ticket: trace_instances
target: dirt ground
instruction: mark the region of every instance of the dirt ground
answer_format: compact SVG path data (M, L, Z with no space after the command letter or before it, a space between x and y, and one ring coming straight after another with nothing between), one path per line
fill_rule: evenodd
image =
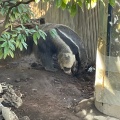
M6 65L6 64L0 66L0 82L5 82L10 84L13 85L14 89L18 91L19 95L19 91L23 94L22 98L23 102L23 104L20 108L16 109L17 108L12 108L12 109L18 116L19 117L27 116L32 120L82 120L77 115L76 111L76 107L81 100L86 99L93 97L94 91L94 82L95 80L94 73L90 74L87 73L78 77L78 78L71 76L67 75L62 71L60 70L56 72L51 72L45 71L42 67L38 69L32 69L29 64L33 62L33 58L27 57L29 58L23 58L19 60L13 62Z

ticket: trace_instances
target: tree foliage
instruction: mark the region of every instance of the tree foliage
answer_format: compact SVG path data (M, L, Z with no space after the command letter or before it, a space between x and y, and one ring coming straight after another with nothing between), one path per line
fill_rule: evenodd
M37 24L36 27L32 28L33 29L28 29L24 26L26 23L29 24L31 23L31 21L30 17L33 16L32 12L31 12L28 4L34 0L25 1L13 0L3 0L1 1L0 2L0 12L2 16L5 16L5 19L3 24L0 30L0 58L4 58L4 59L8 56L14 57L14 51L18 48L19 48L21 52L24 48L27 49L26 38L26 36L31 35L33 35L33 39L35 43L36 44L37 44L37 40L41 37L43 37L45 40L45 36L46 34L38 28Z
M76 13L77 9L78 6L82 8L84 4L85 4L88 9L95 7L97 3L97 0L0 0L0 14L5 17L5 19L1 25L0 30L0 59L3 58L5 59L8 56L14 57L14 51L18 48L22 51L24 48L27 49L26 38L26 36L31 35L33 36L33 41L34 39L35 44L37 44L37 40L41 37L43 37L44 40L46 35L42 30L41 31L37 25L33 28L29 29L25 27L26 23L29 24L27 23L31 24L31 19L30 19L33 15L29 7L29 3L32 2L37 2L35 3L43 2L47 2L51 1L55 2L56 7L58 8L67 9L73 17ZM110 3L113 7L115 3L115 0L109 0ZM104 4L104 0L99 0L102 1Z

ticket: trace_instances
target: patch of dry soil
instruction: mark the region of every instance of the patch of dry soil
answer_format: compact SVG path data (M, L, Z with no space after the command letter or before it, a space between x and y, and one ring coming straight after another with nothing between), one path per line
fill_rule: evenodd
M6 65L3 66L3 63L0 67L0 82L5 82L13 85L15 90L20 91L23 95L22 99L23 101L23 105L19 108L18 109L12 108L18 116L20 118L24 116L29 116L30 120L80 120L79 116L76 115L75 111L75 107L78 103L80 101L86 98L89 98L93 96L94 86L94 75L90 75L86 74L83 76L79 76L78 78L72 77L74 76L69 76L65 74L60 70L56 72L51 72L45 71L42 67L38 70L34 69L31 69L29 66L30 60L26 59L22 59L16 62Z

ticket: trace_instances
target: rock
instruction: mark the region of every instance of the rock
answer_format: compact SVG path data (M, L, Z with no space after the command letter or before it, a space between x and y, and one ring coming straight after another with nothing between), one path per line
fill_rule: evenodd
M19 97L14 93L7 93L3 95L4 101L6 103L10 104L16 108L19 108L22 104L22 99Z
M0 102L1 104L4 100L4 98L0 98ZM1 105L0 104L0 106L1 106Z
M0 114L2 112L2 108L3 106L0 102Z
M32 89L33 92L37 92L37 89Z
M75 109L76 116L80 118L80 120L118 120L118 119L108 116L104 114L97 110L94 104L94 98L92 97L88 99L85 99L79 102Z
M32 80L35 78L31 77L28 79Z
M7 84L5 85L4 86L3 92L4 91L5 92L2 96L4 100L3 102L7 104L11 104L10 105L15 107L16 108L20 107L22 104L23 103L21 97L17 96L11 85Z
M17 82L21 82L21 80L22 79L18 78L14 81Z
M5 120L19 120L17 116L14 112L9 109L11 108L3 107L2 108L2 115Z
M20 91L21 90L16 90L15 92L17 96L21 98L23 95Z
M77 114L76 112L76 116L81 117L79 118L83 118L87 115L87 111L83 109L83 110L78 112Z
M84 109L86 109L86 106L90 108L93 103L94 105L94 98L92 97L89 99L85 99L79 102L77 106L75 107L75 111L78 112Z
M34 63L31 64L31 67L37 67L38 65L38 64L34 62Z

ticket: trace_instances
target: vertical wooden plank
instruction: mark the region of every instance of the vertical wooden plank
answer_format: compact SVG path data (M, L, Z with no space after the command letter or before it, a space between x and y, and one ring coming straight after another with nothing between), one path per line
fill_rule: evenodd
M89 16L88 12L89 12L85 7L85 17L86 31L86 35L87 49L88 53L89 51L88 57L90 61L91 59L91 50L89 44L90 40L89 42L90 36L89 23Z
M98 3L95 9L95 17L94 15L95 21L95 29L96 35L94 39L94 44L95 42L94 47L95 54L94 52L95 55L94 56L95 59L96 57L97 46L98 34L98 23L99 19L98 15L100 15L98 13L99 7Z
M87 41L86 34L86 25L85 18L86 20L85 13L85 8L84 6L83 11L81 15L81 19L82 17L81 23L84 23L80 26L82 26L82 33L83 39L86 47L86 51L88 55Z
M91 20L91 26L90 24L92 34L91 32L91 42L94 44L91 44L91 47L94 48L90 50L93 50L91 52L92 56L91 57L92 61L91 62L93 61L94 55L94 51L95 53L94 49L95 43L94 39L96 39L95 36L96 33L94 32L96 31L95 24L96 20L95 22L94 9L92 9L91 12L92 15L91 18L90 22Z

